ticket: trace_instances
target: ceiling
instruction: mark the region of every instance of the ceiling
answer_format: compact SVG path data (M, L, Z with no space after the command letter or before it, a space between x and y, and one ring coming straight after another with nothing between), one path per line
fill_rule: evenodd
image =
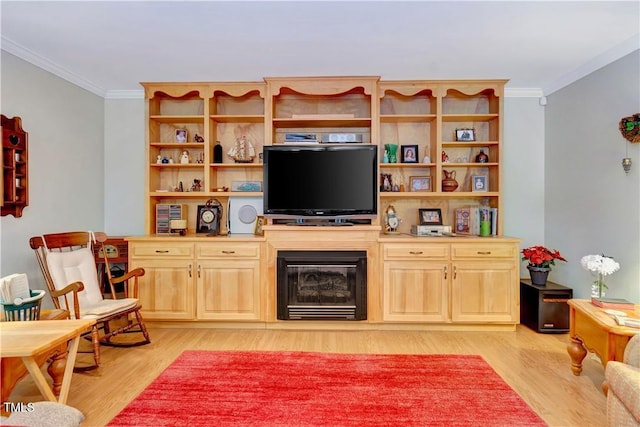
M260 1L256 2L182 1L2 1L0 5L2 49L99 95L108 97L142 92L139 81L255 81L272 76L374 75L386 79L510 79L507 90L546 95L611 62L640 48L640 1L383 1Z

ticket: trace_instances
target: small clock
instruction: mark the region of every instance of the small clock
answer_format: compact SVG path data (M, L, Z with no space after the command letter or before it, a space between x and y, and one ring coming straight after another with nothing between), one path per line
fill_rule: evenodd
M215 199L209 199L205 205L198 205L197 228L197 233L207 233L214 236L220 234L220 225L222 213L222 205Z

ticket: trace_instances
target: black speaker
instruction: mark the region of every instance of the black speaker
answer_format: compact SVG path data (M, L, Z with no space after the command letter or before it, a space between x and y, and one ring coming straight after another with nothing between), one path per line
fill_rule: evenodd
M521 323L538 332L543 333L564 333L569 332L569 308L567 301L573 297L573 290L570 288L547 281L546 286L540 286L532 285L527 279L520 282L521 310Z

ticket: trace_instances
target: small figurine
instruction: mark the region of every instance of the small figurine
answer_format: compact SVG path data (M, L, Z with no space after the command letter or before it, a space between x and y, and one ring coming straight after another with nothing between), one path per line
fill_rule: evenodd
M194 179L193 182L191 189L192 192L200 192L201 190L201 180L199 179Z
M180 160L180 163L183 164L188 164L190 163L189 154L187 150L183 150L182 153Z
M423 158L423 163L429 163L431 162L429 152L429 147L426 147L425 150L425 156Z
M386 210L384 219L385 221L385 233L390 234L394 234L398 232L399 224L401 220L396 211L393 205L389 205Z
M166 164L170 163L168 158L167 157L163 157L161 161L162 164Z
M195 142L202 143L204 142L204 138L196 133L193 138L194 143Z
M157 159L156 162L157 164L161 164L163 163L163 159L161 155L157 155Z
M449 157L445 151L443 149L441 156L442 162L444 163L448 163L449 161Z

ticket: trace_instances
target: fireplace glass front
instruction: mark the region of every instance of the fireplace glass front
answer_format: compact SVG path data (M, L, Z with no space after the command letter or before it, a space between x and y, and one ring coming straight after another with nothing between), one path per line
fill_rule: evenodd
M277 258L277 297L278 319L283 320L321 319L336 320L366 320L366 251L279 251Z

